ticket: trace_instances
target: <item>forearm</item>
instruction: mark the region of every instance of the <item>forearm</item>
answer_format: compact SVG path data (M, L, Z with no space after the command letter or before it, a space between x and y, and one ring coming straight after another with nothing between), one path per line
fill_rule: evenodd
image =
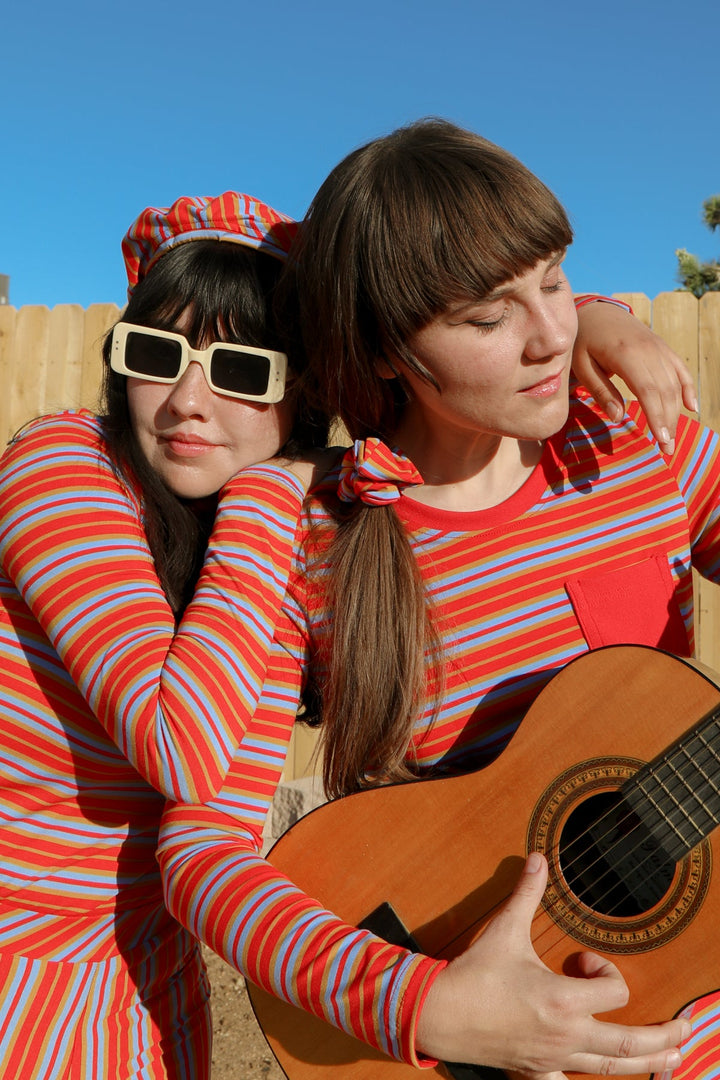
M2 570L36 620L97 719L144 778L168 797L190 801L206 800L219 789L262 690L273 629L284 592L303 487L293 478L271 479L266 469L231 483L224 494L197 590L178 629L158 580L142 526L138 499L117 480L104 452L95 420L62 416L34 427L4 456L0 492L0 556ZM34 650L28 662L42 663Z
M163 826L159 859L165 885L167 905L173 916L248 978L271 993L319 1017L401 1061L416 1064L415 1029L424 994L443 964L392 946L366 932L349 927L304 894L256 853L251 832L220 830L212 809L176 807L169 809Z

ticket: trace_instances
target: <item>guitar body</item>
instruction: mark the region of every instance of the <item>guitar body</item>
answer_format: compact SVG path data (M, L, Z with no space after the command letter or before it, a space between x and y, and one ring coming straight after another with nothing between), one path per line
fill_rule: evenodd
M377 788L329 803L303 818L278 841L268 858L302 889L353 926L361 924L380 904L389 903L426 955L451 958L466 948L512 891L528 850L543 850L551 865L548 889L532 926L536 953L552 970L574 973L573 958L584 948L606 955L618 964L630 988L630 1004L602 1017L633 1025L668 1020L690 1001L720 987L720 886L715 868L720 831L716 829L677 864L660 898L651 899L648 910L619 914L583 904L569 885L559 853L565 830L594 798L610 798L644 763L656 757L720 703L720 692L711 674L667 654L639 646L615 646L588 653L568 665L542 691L507 749L485 770L450 778ZM404 1080L418 1075L416 1070L388 1058L321 1021L250 986L253 1008L276 1057L290 1080ZM637 892L647 905L641 867ZM424 1074L448 1077L443 1064Z

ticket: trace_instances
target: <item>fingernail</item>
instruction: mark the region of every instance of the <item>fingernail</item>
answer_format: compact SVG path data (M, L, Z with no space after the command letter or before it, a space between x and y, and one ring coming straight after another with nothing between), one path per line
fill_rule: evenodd
M527 858L526 867L526 871L529 873L535 873L539 871L542 864L542 860L540 854L536 852L531 852Z
M699 404L697 398L693 397L691 401L691 406L690 404L691 411L698 412L699 410Z
M660 446L661 450L664 455L669 456L673 454L675 449L675 441L671 439L672 440L661 442Z
M680 1052L675 1050L669 1052L666 1063L666 1067L671 1070L681 1065L682 1061L682 1056Z
M668 444L671 440L669 429L663 427L660 432L660 436L659 441L663 444Z
M692 1025L690 1021L685 1020L682 1025L681 1042L684 1042L688 1040L692 1034Z
M620 405L616 401L612 401L607 404L606 411L610 419L615 422L619 422L623 416L623 411Z

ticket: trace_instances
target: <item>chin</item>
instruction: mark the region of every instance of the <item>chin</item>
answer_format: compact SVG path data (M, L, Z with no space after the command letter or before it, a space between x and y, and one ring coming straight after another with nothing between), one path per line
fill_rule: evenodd
M198 478L190 478L186 477L178 479L168 476L163 476L163 480L176 497L187 501L200 500L216 495L229 477L211 480L202 480Z
M548 429L545 437L554 434L561 429L568 419L569 411L569 399L566 393L558 401L549 404L547 415L542 418L543 426Z

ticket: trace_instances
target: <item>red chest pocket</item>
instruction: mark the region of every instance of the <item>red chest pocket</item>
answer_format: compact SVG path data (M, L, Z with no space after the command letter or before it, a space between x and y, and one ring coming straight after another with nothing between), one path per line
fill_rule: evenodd
M592 570L568 579L566 588L585 639L591 649L614 644L642 644L660 648L680 656L690 656L688 636L675 594L676 586L666 557L663 553L649 556L638 563L611 570Z

